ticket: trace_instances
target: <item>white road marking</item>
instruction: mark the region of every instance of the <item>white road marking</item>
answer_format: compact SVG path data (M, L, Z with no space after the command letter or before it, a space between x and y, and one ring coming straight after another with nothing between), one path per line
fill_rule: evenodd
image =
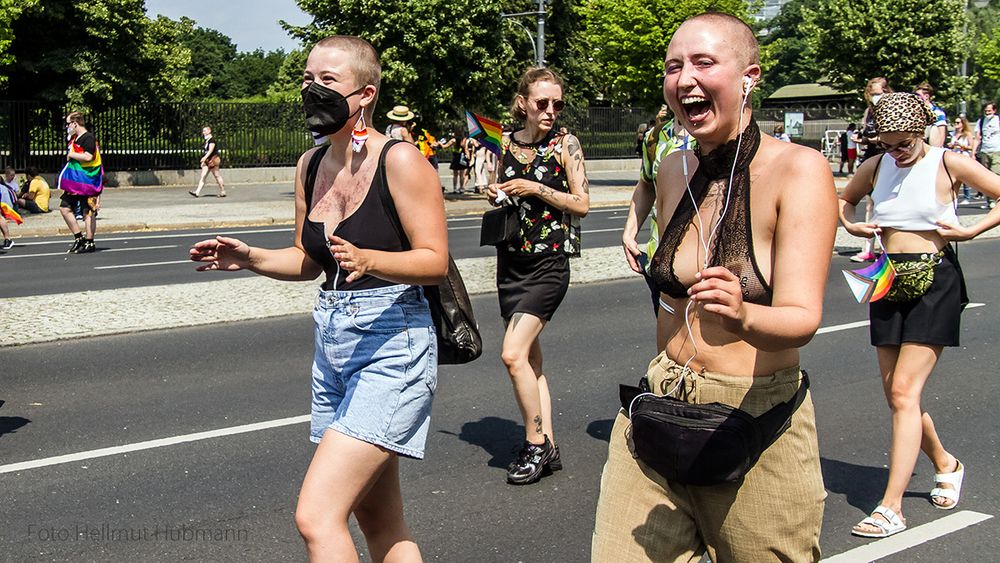
M97 458L197 441L252 432L303 423L311 420L310 414L213 430L117 446L10 464L0 466L0 474L9 473Z
M864 321L860 321L819 328L816 332L817 335L822 334L841 331L856 328L864 327L870 325L870 321L866 320ZM971 309L985 306L985 303L969 303L965 309Z
M144 235L125 237L98 237L97 242L127 241L172 238L209 237L221 234L234 235L286 232L292 232L294 228L287 228L265 229L259 229L240 231L220 229L194 233L181 233L173 232L166 234L148 235ZM58 244L65 244L68 239L63 240L36 242L17 242L18 246L35 246Z
M159 245L161 246L139 247L108 249L104 249L100 250L101 253L116 252L149 250L160 249L177 248L178 245ZM10 255L0 256L0 260L5 259L28 258L36 257L57 256L67 255L67 252L52 252L48 253L25 254L15 255Z
M822 560L826 563L857 563L874 561L895 554L970 526L980 523L994 516L972 511L960 511L955 513L897 534L850 550Z
M190 260L179 260L177 261L154 262L146 263L130 264L94 267L95 270L122 269L127 268L144 267L177 264L188 264L195 265L196 263Z

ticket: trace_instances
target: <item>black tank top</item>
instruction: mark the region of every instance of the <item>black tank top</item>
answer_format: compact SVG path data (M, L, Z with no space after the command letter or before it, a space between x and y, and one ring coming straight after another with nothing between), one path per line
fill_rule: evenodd
M342 220L333 233L359 248L395 252L404 251L404 242L400 238L382 203L379 190L388 189L385 172L385 157L391 146L402 141L390 140L385 145L380 155L374 176L363 201L354 213ZM350 273L339 268L328 247L323 222L312 222L307 216L313 207L313 193L319 165L328 148L324 146L316 151L310 161L304 185L307 208L302 231L301 242L307 254L324 268L326 280L321 287L325 290L354 291L392 286L396 284L367 274L350 283L344 281Z

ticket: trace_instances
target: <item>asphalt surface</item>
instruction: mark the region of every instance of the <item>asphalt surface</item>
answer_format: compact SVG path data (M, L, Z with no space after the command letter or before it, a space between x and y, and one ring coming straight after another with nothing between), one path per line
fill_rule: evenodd
M188 250L193 243L221 234L237 237L251 245L267 248L279 248L292 244L293 226L287 225L236 229L208 229L165 232L116 233L97 239L98 252L84 255L66 254L69 244L67 237L47 237L27 240L15 247L16 251L0 254L0 271L8 272L0 286L0 298L45 295L68 292L208 281L213 278L194 270L194 264L188 260ZM582 220L583 237L588 249L619 245L627 207L597 208ZM479 247L480 215L448 218L450 250L455 258L496 256L494 247ZM227 277L253 276L248 272L227 273ZM648 229L644 229L638 239L648 238Z
M301 561L306 555L292 522L297 491L313 449L304 423L5 473L8 464L308 414L309 367L312 351L311 321L306 315L285 318L28 346L3 351L0 419L0 559L14 561ZM470 365L441 367L426 461L401 463L408 519L428 561L587 561L602 464L617 399L617 383L637 381L653 354L653 326L645 285L639 279L574 287L542 337L547 373L553 383L556 432L566 469L529 487L506 486L503 473L523 432L507 377L498 358L501 330L495 297L487 295L473 299L486 345L484 357ZM843 256L834 256L823 324L828 330L803 349L802 363L811 373L825 483L829 492L821 541L827 558L872 542L851 537L848 529L877 503L886 479L889 421L866 328L837 328L867 318L866 310L852 301L838 270L854 266ZM995 416L998 312L990 297L1000 290L994 264L1000 241L962 243L960 253L973 301L986 304L963 313L962 348L946 350L922 397L945 443L969 467L959 511L1000 514L997 465L998 429ZM985 561L1000 551L1000 523L994 518L889 556L886 561ZM934 469L921 458L903 506L911 527L954 515L933 509L927 499ZM218 539L194 536L194 529L229 535Z

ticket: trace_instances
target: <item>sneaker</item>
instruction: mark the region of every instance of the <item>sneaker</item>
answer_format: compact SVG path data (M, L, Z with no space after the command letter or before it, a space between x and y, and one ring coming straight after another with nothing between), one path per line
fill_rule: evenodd
M3 251L10 250L14 245L14 241L10 239L4 239L2 245L0 249L5 250Z
M76 252L80 254L85 253L91 253L96 252L96 244L93 240L84 242L79 250Z
M875 261L875 255L871 252L865 252L863 251L856 254L849 259L854 262L858 262Z
M84 245L84 240L81 236L80 238L75 238L71 246L67 251L67 253L77 253Z
M507 477L507 483L522 485L537 482L542 476L544 469L553 459L555 450L547 436L545 436L545 442L541 445L536 445L526 441L518 457L508 470Z
M553 454L548 464L546 464L546 468L551 472L559 471L563 469L563 465L562 463L559 449L557 445L553 446Z

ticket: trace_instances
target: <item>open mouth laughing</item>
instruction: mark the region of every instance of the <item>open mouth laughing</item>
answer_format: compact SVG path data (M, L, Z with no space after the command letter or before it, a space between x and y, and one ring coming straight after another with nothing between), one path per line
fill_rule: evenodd
M680 101L686 117L689 122L693 124L699 123L708 117L711 107L711 103L706 97L697 95L687 95L680 98Z

